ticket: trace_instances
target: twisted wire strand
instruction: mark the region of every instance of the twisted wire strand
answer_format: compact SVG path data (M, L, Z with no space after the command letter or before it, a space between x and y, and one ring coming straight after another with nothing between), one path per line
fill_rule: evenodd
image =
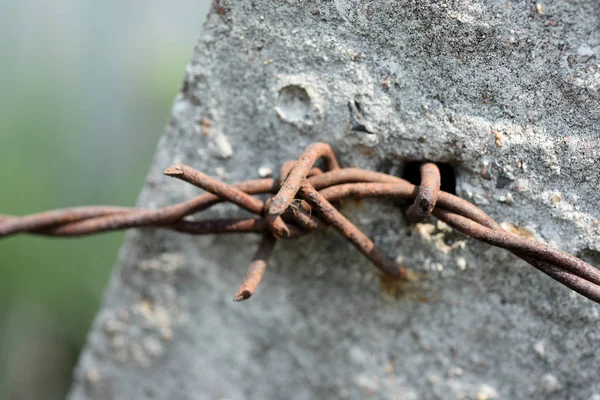
M349 198L389 198L413 201L406 214L411 223L421 222L433 215L461 233L494 246L506 249L547 275L587 298L600 303L600 270L578 258L565 252L506 231L494 220L479 208L465 200L440 190L440 172L433 162L421 165L421 184L416 186L401 178L381 173L353 168L341 168L331 147L324 143L315 143L307 148L298 160L285 162L281 167L279 179L269 178L245 181L232 185L227 184L185 165L177 165L166 170L165 174L204 189L207 193L177 204L153 210L122 207L96 206L68 208L39 213L21 217L0 214L0 239L19 234L30 234L48 236L80 236L133 228L163 228L194 235L240 233L257 233L262 235L258 249L234 300L245 300L252 296L266 270L269 258L278 239L294 238L331 226L347 239L384 274L406 279L408 269L393 262L362 232L339 212L338 203ZM225 200L234 204L256 216L244 218L196 220L191 217ZM313 167L321 157L326 161L326 171ZM253 196L270 195L265 201Z

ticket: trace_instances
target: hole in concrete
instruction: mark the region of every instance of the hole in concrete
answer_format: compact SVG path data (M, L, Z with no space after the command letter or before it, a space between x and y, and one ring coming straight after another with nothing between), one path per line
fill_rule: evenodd
M440 171L441 181L441 190L445 191L452 194L456 194L456 175L454 169L450 164L444 163L436 163ZM416 185L420 184L420 167L422 160L405 164L402 176L403 178Z
M349 120L352 130L360 132L371 133L367 127L365 121L365 119L361 103L356 100L348 103L349 113Z
M311 99L306 89L298 85L289 85L282 88L279 92L277 109L282 119L292 123L309 124L311 123L312 107Z

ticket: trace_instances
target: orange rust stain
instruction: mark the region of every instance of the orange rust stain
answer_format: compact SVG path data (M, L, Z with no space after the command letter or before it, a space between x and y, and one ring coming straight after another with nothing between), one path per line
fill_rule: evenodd
M531 239L535 236L530 231L522 227L515 225L507 223L503 224L502 223L503 228L512 233L518 236L523 237L529 239Z
M407 298L413 301L422 302L422 299L426 297L425 293L423 293L421 288L417 284L421 279L420 274L411 270L407 270L407 277L401 278L382 274L379 276L380 280L380 290L385 297L393 300L401 298Z

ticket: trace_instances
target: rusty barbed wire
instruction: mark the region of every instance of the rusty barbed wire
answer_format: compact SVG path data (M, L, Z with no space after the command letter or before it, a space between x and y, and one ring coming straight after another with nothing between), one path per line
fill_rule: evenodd
M506 249L547 275L587 298L600 303L600 270L578 258L565 252L505 231L497 222L476 206L454 195L440 190L441 178L437 166L432 163L423 163L420 168L421 184L416 186L401 178L381 173L353 168L342 168L330 146L324 143L315 143L307 148L298 160L288 161L282 165L279 178L270 178L251 180L232 185L227 184L185 165L177 165L166 169L165 175L177 178L209 192L184 202L154 210L122 207L94 206L55 210L21 217L0 215L0 239L19 234L30 234L48 236L80 236L133 228L163 228L194 235L238 233L255 233L263 235L258 249L234 298L237 301L248 299L253 295L266 269L277 240L295 238L311 232L332 227L348 240L384 274L401 279L408 279L408 269L392 261L362 232L339 211L339 202L348 198L379 198L402 199L414 202L406 212L410 223L422 222L432 215L466 235L494 246ZM257 216L246 218L197 220L192 216L226 200ZM316 168L315 163L320 159L325 159L326 172ZM264 201L254 195L273 195Z

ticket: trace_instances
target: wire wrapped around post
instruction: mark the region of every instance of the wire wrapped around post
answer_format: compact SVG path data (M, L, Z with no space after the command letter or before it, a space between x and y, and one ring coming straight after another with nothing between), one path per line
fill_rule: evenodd
M277 240L294 238L332 227L352 244L384 274L402 279L407 279L407 268L392 261L362 232L343 215L337 206L340 201L349 198L376 198L403 199L413 202L407 212L407 219L412 223L421 222L433 215L453 228L468 236L494 246L506 249L547 275L578 293L600 304L600 270L578 258L555 248L507 232L497 222L476 206L454 195L440 190L441 177L437 166L429 162L421 165L421 184L416 186L401 178L381 173L353 168L342 168L330 146L324 143L315 143L307 148L298 160L288 161L282 165L279 178L250 180L231 185L227 184L185 165L179 165L166 169L165 174L204 189L207 193L181 203L153 210L122 207L94 206L56 210L19 217L0 214L0 239L19 234L29 234L56 237L82 236L132 228L161 228L192 235L251 233L261 234L262 239L240 287L234 297L236 301L248 299L253 295L266 269ZM231 202L255 215L247 218L197 220L194 216L221 202ZM325 161L326 171L315 168L315 164L322 157ZM264 202L255 195L270 195Z

